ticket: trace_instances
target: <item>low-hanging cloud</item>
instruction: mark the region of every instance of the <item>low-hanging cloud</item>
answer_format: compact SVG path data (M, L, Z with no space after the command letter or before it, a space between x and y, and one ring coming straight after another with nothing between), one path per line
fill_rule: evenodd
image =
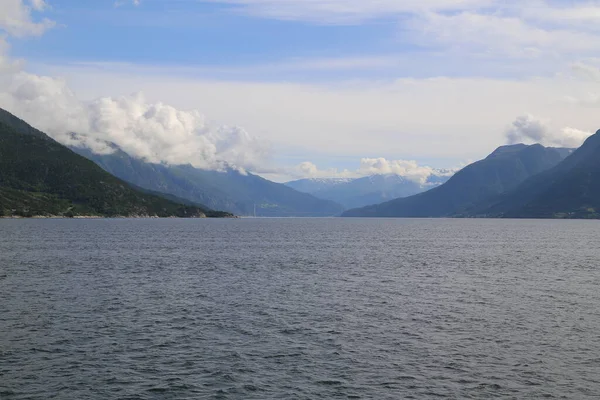
M0 91L0 105L44 131L63 144L88 148L97 153L105 154L112 148L106 144L114 144L130 155L155 163L188 164L205 169L222 169L228 166L246 169L257 169L270 155L269 145L251 136L243 128L217 125L210 122L197 110L183 111L162 103L149 103L141 93L116 98L108 97L84 103L78 99L63 80L20 72L2 80L5 84Z
M88 102L80 101L70 89L65 80L27 73L19 69L20 63L12 61L3 51L0 55L0 106L32 124L65 145L90 148L95 153L106 154L114 151L114 144L130 155L153 163L190 164L198 168L219 170L228 167L242 169L259 170L270 156L270 145L252 136L242 128L214 124L197 110L183 111L161 102L151 103L141 93L116 98L107 97ZM4 42L0 42L0 50L8 48Z
M539 143L546 146L551 146L571 148L578 148L593 133L573 128L568 127L558 130L554 130L548 127L546 122L532 115L523 115L517 117L506 132L505 136L509 144L524 143Z
M362 158L360 165L359 172L364 175L383 174L393 174L403 176L410 180L423 184L427 181L428 178L436 172L433 168L419 165L416 161L410 160L388 160L384 158Z
M440 170L427 166L419 165L418 161L408 160L389 160L385 158L361 158L359 167L355 170L350 170L346 169L340 170L335 168L325 169L319 169L318 166L311 162L304 162L295 167L292 171L287 171L287 174L299 178L356 178L374 175L398 175L420 184L425 184L430 176L451 176L457 171L453 169Z
M214 124L197 110L180 110L161 102L148 102L141 93L128 96L100 98L90 102L84 102L78 99L65 80L28 73L23 70L23 63L9 57L9 45L2 33L11 36L23 36L40 35L47 29L54 26L54 22L48 20L34 21L33 12L41 11L48 7L44 0L2 0L2 14L0 18L0 106L22 118L63 144L89 148L96 153L105 154L115 151L115 145L131 155L155 163L188 164L205 169L222 169L228 167L257 170L270 157L270 144L249 135L243 128Z

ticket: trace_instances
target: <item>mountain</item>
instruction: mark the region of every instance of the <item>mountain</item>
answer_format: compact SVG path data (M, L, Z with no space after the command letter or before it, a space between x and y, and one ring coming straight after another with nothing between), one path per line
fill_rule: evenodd
M412 196L372 206L347 211L342 216L355 217L440 217L464 215L465 211L496 197L500 194L511 191L527 179L559 164L571 151L567 149L546 148L540 145L519 145L503 146L497 149L485 159L469 165L457 173L444 184L428 191Z
M511 191L495 198L468 211L469 215L478 216L522 218L600 218L600 130L596 134L587 139L585 143L563 161L554 167L528 179Z
M92 162L76 154L5 110L0 109L0 216L76 216L80 215L115 216L203 217L207 215L222 215L195 205L177 203L155 195L137 190L126 183L105 172Z
M361 207L397 198L410 196L425 191L446 181L450 177L432 175L426 184L421 184L396 174L381 174L353 179L304 179L286 183L286 185L300 191L309 193L319 198L331 200L341 204L347 209Z
M287 182L284 184L298 191L305 193L313 194L322 191L331 189L337 186L342 186L351 182L355 179L353 178L310 178L306 179L303 179Z
M70 148L75 152L93 161L106 171L137 186L150 190L175 196L205 205L210 208L224 210L239 215L277 217L319 217L339 215L343 210L342 206L331 201L317 198L309 194L299 192L282 184L275 183L253 174L231 169L223 171L211 171L199 169L189 165L172 165L149 163L129 155L112 144L115 151L111 154L96 154L86 148Z

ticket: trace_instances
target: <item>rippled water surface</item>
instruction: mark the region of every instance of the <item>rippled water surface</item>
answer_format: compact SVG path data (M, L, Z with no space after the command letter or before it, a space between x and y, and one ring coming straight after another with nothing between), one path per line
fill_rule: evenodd
M583 221L267 219L232 220L0 220L0 399L317 399L326 398L387 399L410 398L595 398L600 396L600 221Z

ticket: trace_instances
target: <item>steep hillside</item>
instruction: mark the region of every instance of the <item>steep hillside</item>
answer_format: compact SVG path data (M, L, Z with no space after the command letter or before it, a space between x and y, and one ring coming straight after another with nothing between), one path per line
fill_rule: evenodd
M321 217L338 215L343 211L343 207L331 201L320 199L308 194L299 192L282 184L272 182L251 173L245 173L232 169L224 171L211 171L195 168L189 165L169 165L149 163L131 156L115 147L115 153L106 155L95 154L88 149L80 148L71 149L91 160L108 172L126 181L143 188L172 195L205 205L211 208L223 210L239 215L254 215L268 217Z
M486 204L469 211L473 216L526 218L600 218L600 131L588 139L581 147L557 166L527 180L510 192L492 199Z
M454 175L448 182L429 191L413 196L359 209L350 210L342 215L353 217L437 217L452 216L463 213L467 210L500 194L511 190L530 177L549 169L560 163L569 152L562 149L547 148L540 145L534 145L528 146L520 144L500 147L486 158L468 166Z
M4 110L0 110L0 216L73 216L82 215L115 216L203 217L211 212L198 206L179 204L161 197L139 191L107 173L90 161L78 155Z

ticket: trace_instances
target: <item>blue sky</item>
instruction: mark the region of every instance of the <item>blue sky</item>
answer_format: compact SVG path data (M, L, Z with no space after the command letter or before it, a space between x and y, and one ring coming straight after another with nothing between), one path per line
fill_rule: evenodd
M385 53L397 48L396 40L390 39L397 31L396 24L390 21L372 21L368 25L342 26L320 25L299 21L282 21L241 15L231 10L231 6L191 1L157 1L147 0L137 7L130 4L116 7L109 1L84 2L69 0L53 0L51 10L46 13L49 17L63 25L46 33L43 37L33 40L28 39L14 43L14 54L32 60L57 61L107 61L172 65L206 65L221 66L262 64L296 58L351 56L361 57L370 54Z
M44 16L57 22L58 26L35 39L27 38L13 41L13 54L33 62L56 63L83 62L113 62L143 64L158 66L197 66L213 69L202 74L219 78L305 81L373 78L390 79L401 77L424 78L434 76L448 76L452 77L481 76L506 77L528 75L521 64L530 60L512 60L516 65L501 65L494 59L465 62L465 54L447 54L445 45L425 40L416 40L414 31L415 15L409 12L379 12L374 16L347 20L334 14L322 19L302 18L279 18L241 9L239 5L216 1L174 0L143 0L137 7L132 1L122 1L118 7L113 0L99 1L51 0ZM331 59L354 61L343 67L281 68L277 73L247 70L257 67L273 64L289 64ZM555 71L550 68L536 71L536 75L546 75ZM452 15L456 10L442 10L441 15ZM431 61L416 63L415 59Z
M412 69L392 60L376 59L422 52L420 47L403 40L397 17L383 17L359 23L341 24L316 23L311 21L282 20L243 14L232 5L198 1L185 1L145 0L138 7L127 1L117 8L113 1L80 2L72 0L51 0L52 8L45 12L46 16L58 22L59 26L39 38L18 40L13 42L13 54L35 63L108 62L131 63L158 66L196 66L211 70L202 72L204 77L243 79L310 81L325 81L371 77L392 79L397 76L399 68L404 68L407 75L424 76L443 72L434 64L426 71ZM265 65L286 63L291 64L331 58L357 59L356 66L334 69L313 67L308 69L281 68L276 75L269 71L260 71ZM459 75L463 72L458 68L451 74ZM360 59L366 60L361 67ZM258 71L247 71L254 68Z
M501 0L223 0L201 1L190 0L92 1L56 0L4 0L9 11L0 20L9 47L4 57L9 60L25 60L21 71L31 75L17 75L0 104L35 120L57 135L68 127L37 116L49 112L33 108L52 105L52 113L78 123L77 127L95 137L140 144L130 150L162 161L177 162L180 152L163 153L163 149L198 148L198 156L185 151L180 162L193 162L195 157L228 157L241 165L279 180L297 176L362 175L375 172L373 165L383 166L381 172L427 167L455 167L482 157L512 137L552 145L575 145L600 126L596 118L600 76L600 1ZM195 109L217 126L228 126L216 134L186 125L189 118L198 122ZM199 132L218 150L176 141ZM142 121L149 109L172 113L174 120ZM175 124L184 128L169 142L168 127ZM57 104L83 110L81 116L57 108ZM25 87L34 100L19 97ZM162 144L151 149L141 139ZM247 140L231 127L243 127ZM404 160L417 160L411 168ZM130 136L119 137L119 129ZM50 102L49 95L61 96ZM101 125L93 117L101 115ZM151 132L158 122L161 129Z

